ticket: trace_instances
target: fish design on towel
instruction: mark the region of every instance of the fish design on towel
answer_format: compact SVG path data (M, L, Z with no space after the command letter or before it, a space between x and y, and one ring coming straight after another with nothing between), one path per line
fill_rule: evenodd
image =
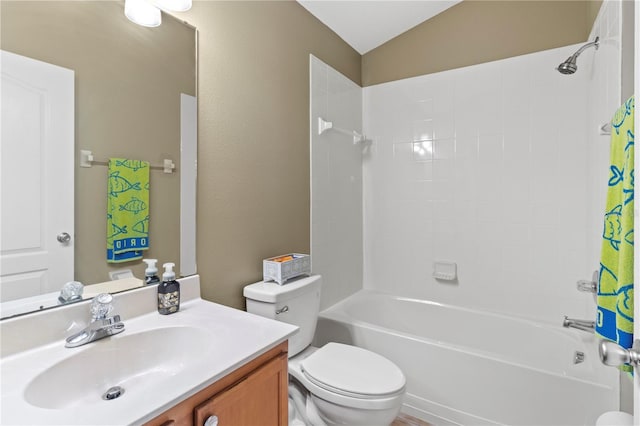
M137 214L147 208L147 204L143 201L135 197L134 197L124 205L119 205L119 210L122 211L122 210L132 212L133 214Z
M120 172L116 171L109 175L109 192L112 196L116 197L120 194L133 190L139 191L141 189L140 182L133 183L123 177L120 176Z
M628 150L633 146L634 146L634 134L630 131L628 130L626 134L627 142L627 143L624 149L627 153L628 156L629 154Z
M633 284L629 284L619 288L617 292L618 297L616 311L617 309L617 314L623 317L629 321L633 321Z
M608 182L609 187L610 186L614 186L623 181L624 173L624 167L621 171L618 167L614 165L613 164L610 168L612 174Z
M119 235L128 233L127 226L127 225L120 227L117 225L113 223L110 225L112 225L113 233L107 238L113 238Z
M601 263L600 265L599 278L599 285L598 294L602 296L615 296L617 293L617 278L615 274L611 270Z
M116 165L118 166L122 166L130 169L134 171L134 172L138 170L149 166L148 162L147 162L140 160L133 160L128 159L124 160L116 160Z
M142 233L148 233L149 221L149 216L146 216L144 219L134 224L132 228L134 231Z
M617 205L615 208L605 214L605 218L603 234L603 239L608 240L611 245L615 250L619 250L620 241L620 235L622 227L621 223L622 205Z
M120 235L127 234L128 234L127 225L120 227L118 225L111 223L111 228L112 226L113 233L107 236L107 239L108 243L113 244L113 242L114 238Z

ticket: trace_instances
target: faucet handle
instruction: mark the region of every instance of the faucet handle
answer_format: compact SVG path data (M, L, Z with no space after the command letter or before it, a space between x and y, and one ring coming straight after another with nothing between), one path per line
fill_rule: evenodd
M581 280L577 281L576 286L578 291L592 293L597 294L598 290L598 284L600 275L599 270L595 270L592 275L591 280Z
M583 280L579 280L576 284L577 290L582 292L597 293L597 282L595 281Z
M82 300L83 286L82 282L75 281L71 281L64 284L59 294L58 299L59 304L63 304L72 302Z
M92 321L94 321L107 318L107 317L113 310L113 304L112 306L113 296L108 293L101 293L93 298L90 309L92 316Z

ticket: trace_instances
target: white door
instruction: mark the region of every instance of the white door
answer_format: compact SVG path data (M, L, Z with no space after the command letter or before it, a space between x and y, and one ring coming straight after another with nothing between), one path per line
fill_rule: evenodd
M6 301L59 290L65 282L73 280L74 212L74 71L1 50L1 116L0 185L1 189L0 220L1 233L0 248L0 301ZM65 242L64 232L69 235L70 240Z

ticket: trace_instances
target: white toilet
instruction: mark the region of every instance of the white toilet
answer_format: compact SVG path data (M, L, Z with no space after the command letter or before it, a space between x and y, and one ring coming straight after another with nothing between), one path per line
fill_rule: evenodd
M596 426L633 426L633 417L631 414L619 411L612 411L603 413L596 421Z
M284 286L271 282L260 282L246 286L244 290L248 312L299 326L298 332L289 339L289 373L294 379L290 385L290 405L292 395L300 392L295 382L303 386L309 396L301 405L305 411L301 416L306 423L319 424L318 417L326 424L369 425L389 425L399 413L405 391L405 377L401 370L389 360L377 354L362 348L336 343L329 343L320 348L310 346L315 332L320 302L321 276L316 275L289 281Z

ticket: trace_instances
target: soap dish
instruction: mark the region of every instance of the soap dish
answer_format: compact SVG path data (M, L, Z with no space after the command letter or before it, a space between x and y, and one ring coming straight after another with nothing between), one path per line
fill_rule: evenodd
M457 276L457 265L455 262L437 261L433 263L433 272L432 276L437 280L452 281L456 280Z

